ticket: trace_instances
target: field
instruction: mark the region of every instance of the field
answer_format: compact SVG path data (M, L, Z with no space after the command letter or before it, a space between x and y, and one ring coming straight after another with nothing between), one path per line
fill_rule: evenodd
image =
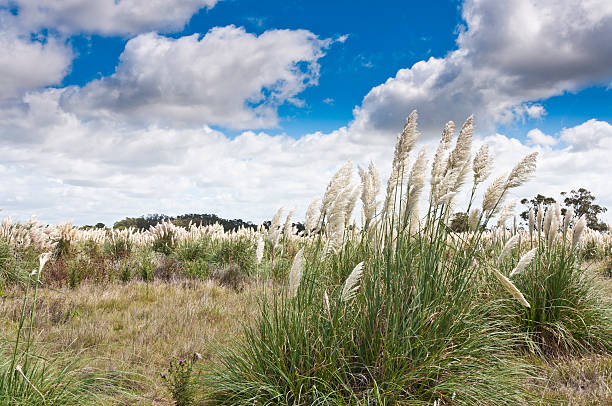
M414 112L398 137L389 181L384 186L374 165L358 169L359 183L350 162L340 167L321 198L313 200L306 214L305 230L299 232L280 208L268 226L227 231L218 225L181 227L165 221L148 230L82 229L68 223L52 226L34 220L18 224L6 219L0 229L0 351L0 404L17 405L121 404L300 405L612 405L612 237L586 228L586 219L556 205L533 207L526 225L517 223L509 193L535 176L536 154L528 155L508 173L488 181L494 163L485 145L472 157L472 121L468 118L455 140L455 125L448 123L430 166L423 151L412 153L418 136ZM465 212L465 229L457 232L449 226L456 212ZM465 207L457 207L464 188L469 198Z

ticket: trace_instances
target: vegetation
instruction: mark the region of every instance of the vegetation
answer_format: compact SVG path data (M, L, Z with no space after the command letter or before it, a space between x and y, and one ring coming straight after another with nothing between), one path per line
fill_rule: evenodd
M612 348L611 278L612 236L589 227L592 200L584 193L568 197L566 209L540 194L529 203L525 228L505 226L514 208L505 202L509 193L534 175L536 155L528 155L507 174L497 177L485 188L482 203L474 198L493 170L486 145L471 157L472 118L467 119L453 145L454 123L447 123L430 167L429 195L423 197L428 169L425 151L408 160L418 136L414 112L398 138L390 175L384 193L376 167L359 168L360 185L353 184L353 164L347 162L335 173L322 197L311 202L303 226L280 208L266 225L206 223L213 215L160 216L126 220L112 229L101 227L77 228L68 223L51 226L32 220L22 224L5 220L0 227L0 333L0 404L76 404L347 405L457 405L598 404L612 399L610 391ZM471 198L462 211L455 211L455 197L472 173ZM420 200L427 201L427 210L419 214ZM353 214L358 199L363 211Z

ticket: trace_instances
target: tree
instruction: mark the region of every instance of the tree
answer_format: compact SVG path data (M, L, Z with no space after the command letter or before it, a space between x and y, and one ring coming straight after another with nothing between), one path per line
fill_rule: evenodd
M468 214L464 212L456 212L451 220L450 227L454 232L465 232L469 230L468 218Z
M572 190L569 195L565 192L560 193L564 196L568 195L564 200L564 202L568 207L572 206L576 215L579 216L585 215L588 227L594 230L601 231L606 231L608 228L607 224L602 221L599 221L597 217L598 215L607 211L607 208L592 203L596 199L592 194L592 193L584 188L580 188L577 190Z
M520 216L524 221L528 221L529 214L529 210L534 207L534 214L537 215L538 207L541 202L545 206L547 206L555 203L556 201L554 198L545 196L538 193L535 197L530 200L525 198L520 201L523 205L527 206L527 209L520 214Z

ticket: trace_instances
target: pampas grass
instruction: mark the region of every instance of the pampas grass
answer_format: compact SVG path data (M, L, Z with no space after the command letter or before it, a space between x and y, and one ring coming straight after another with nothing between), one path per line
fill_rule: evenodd
M356 265L349 275L345 282L341 295L341 300L346 302L354 298L359 288L359 284L362 276L363 270L363 262Z

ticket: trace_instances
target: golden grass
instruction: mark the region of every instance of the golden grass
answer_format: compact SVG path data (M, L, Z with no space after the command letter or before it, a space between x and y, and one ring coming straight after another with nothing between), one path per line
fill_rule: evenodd
M241 332L241 323L250 320L256 311L256 292L262 287L250 286L239 293L231 289L221 287L210 281L183 281L166 283L160 282L105 285L84 285L75 290L65 289L40 289L33 333L39 346L43 346L51 352L71 353L87 359L88 366L109 371L127 371L134 373L139 384L137 390L143 393L139 404L171 404L159 377L173 357L185 358L198 351L203 357L202 364L214 360L216 348L228 346ZM12 338L19 315L22 292L15 290L7 294L0 307L0 337Z

